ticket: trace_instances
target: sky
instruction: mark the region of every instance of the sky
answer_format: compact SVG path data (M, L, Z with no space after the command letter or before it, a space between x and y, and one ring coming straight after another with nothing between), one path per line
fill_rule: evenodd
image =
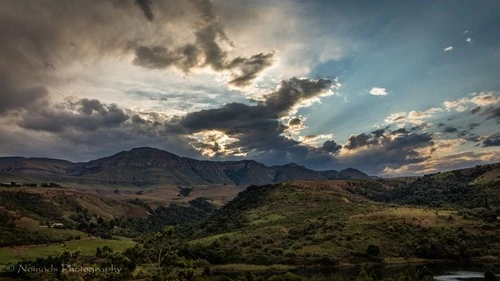
M268 165L280 165L292 162L317 170L356 168L372 175L385 176L418 175L500 161L500 32L500 1L486 0L396 1L212 0L92 0L87 1L45 0L0 1L0 156L49 157L81 162L107 156L136 147L155 147L186 157L214 160L233 160L252 159Z

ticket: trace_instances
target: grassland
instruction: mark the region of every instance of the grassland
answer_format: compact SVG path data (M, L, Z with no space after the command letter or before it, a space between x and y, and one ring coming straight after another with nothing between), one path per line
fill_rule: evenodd
M4 247L0 248L0 265L5 265L11 262L16 262L20 260L30 260L42 257L46 257L50 255L54 256L60 254L66 250L80 250L82 256L94 256L97 248L107 246L116 251L121 252L127 248L132 247L136 244L132 239L122 237L116 240L102 239L95 238L91 239L73 240L62 243L38 245L24 246Z

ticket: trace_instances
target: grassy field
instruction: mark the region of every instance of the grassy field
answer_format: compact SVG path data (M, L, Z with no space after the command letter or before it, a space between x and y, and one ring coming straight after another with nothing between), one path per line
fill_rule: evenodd
M454 226L473 223L473 221L463 219L459 216L457 211L445 210L438 210L427 208L408 207L402 206L400 207L396 207L382 208L381 210L365 214L358 214L350 217L351 220L361 223L376 223L382 221L389 221L403 223L407 223L422 226Z
M80 250L82 256L91 256L95 255L96 249L98 247L108 246L109 247L116 251L122 251L129 247L133 247L136 243L130 239L126 238L121 238L118 240L96 239L77 240L69 241L59 244L25 246L5 247L0 248L0 264L5 265L10 262L15 262L24 259L35 259L39 257L46 257L50 255L56 255L68 250Z

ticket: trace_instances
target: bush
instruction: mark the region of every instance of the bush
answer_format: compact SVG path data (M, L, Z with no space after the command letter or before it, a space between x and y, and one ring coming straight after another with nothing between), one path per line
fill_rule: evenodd
M380 254L380 250L379 246L373 244L369 244L366 250L366 254L371 257L378 257Z

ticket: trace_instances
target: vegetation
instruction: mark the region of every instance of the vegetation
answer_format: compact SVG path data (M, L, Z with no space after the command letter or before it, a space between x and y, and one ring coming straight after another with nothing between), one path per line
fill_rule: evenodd
M469 169L436 174L418 178L322 181L315 180L252 186L241 192L236 198L220 208L215 207L209 199L201 197L191 200L196 188L178 188L179 200L167 206L154 207L140 192L141 199L126 197L120 201L103 196L93 195L51 187L10 187L0 190L0 264L17 268L28 265L34 268L57 267L60 272L2 273L5 278L29 280L214 280L357 280L432 280L430 272L422 267L385 276L378 274L370 265L433 260L465 261L483 257L496 261L500 255L500 242L498 238L500 195L495 174L500 165L486 165ZM328 276L311 273L339 268L344 265L363 265L363 270L348 276ZM68 263L75 267L122 269L106 272L74 272L62 271ZM119 198L125 193L111 190L110 197Z

